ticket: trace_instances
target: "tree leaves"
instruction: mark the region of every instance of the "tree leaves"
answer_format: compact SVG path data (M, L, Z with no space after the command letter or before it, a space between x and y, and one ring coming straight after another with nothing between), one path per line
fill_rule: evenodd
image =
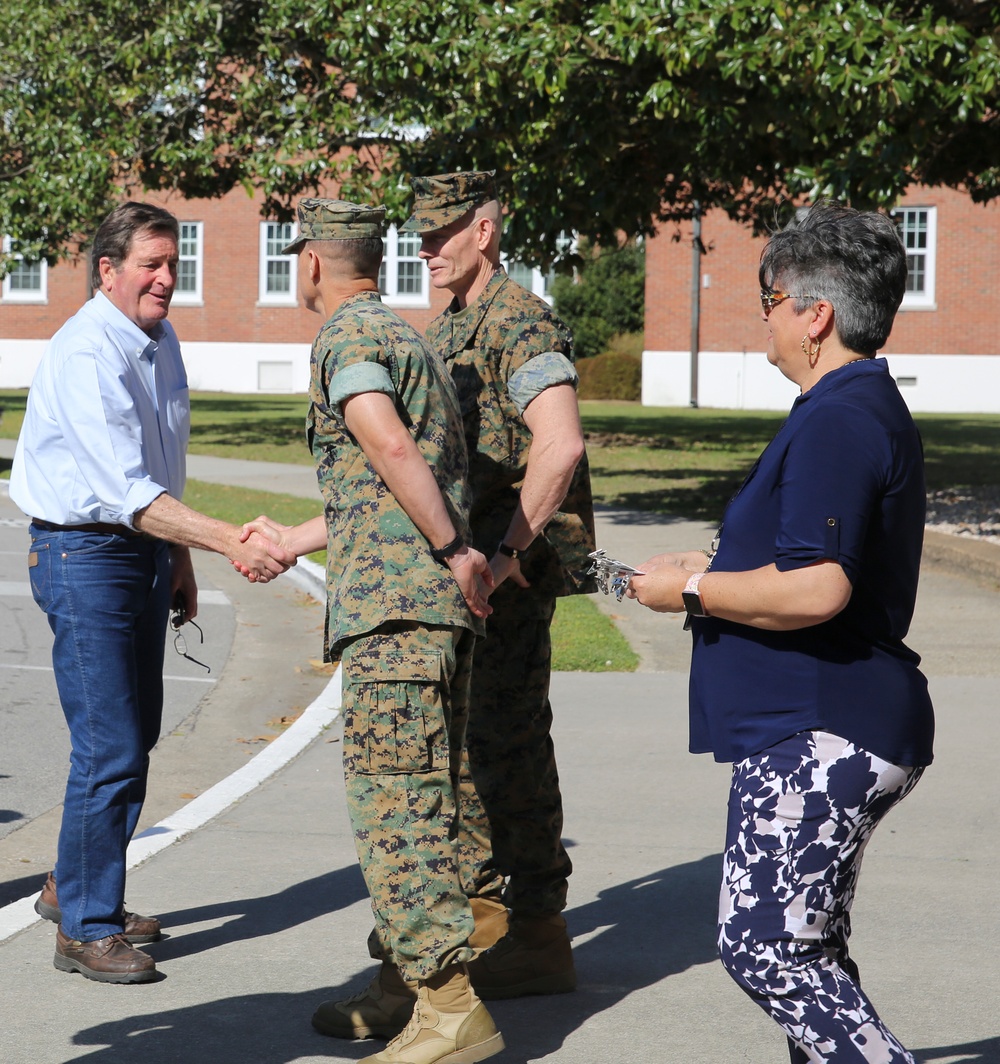
M60 5L6 0L0 20L0 226L25 253L72 251L123 193L174 189L187 196L217 196L239 186L264 193L266 214L287 218L297 197L330 182L341 183L344 196L384 200L397 222L406 212L408 175L464 168L497 168L509 210L508 245L528 262L552 259L558 234L571 228L601 242L650 231L657 222L689 217L694 199L760 227L797 196L829 193L863 206L891 206L911 181L964 187L980 201L1000 192L1000 7L981 0L840 0L824 6L792 0L474 0L382 0L376 5L315 0L169 0L153 9L130 0L61 0Z

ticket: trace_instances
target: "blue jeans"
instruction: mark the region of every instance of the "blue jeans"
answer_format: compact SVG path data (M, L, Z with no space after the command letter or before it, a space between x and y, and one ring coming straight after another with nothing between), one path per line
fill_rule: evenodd
M126 537L96 532L46 531L33 524L29 575L34 599L46 614L54 635L53 666L61 704L69 730L72 748L58 849L56 876L63 932L72 939L88 941L122 932L126 851L144 802L149 753L159 737L163 696L162 672L170 586L170 561L167 543L143 537Z

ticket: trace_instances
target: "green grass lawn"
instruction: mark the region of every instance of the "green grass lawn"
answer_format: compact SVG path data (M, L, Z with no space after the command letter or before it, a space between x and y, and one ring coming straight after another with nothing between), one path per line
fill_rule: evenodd
M784 413L658 407L589 401L580 404L597 500L602 504L714 520L743 475L783 421ZM193 393L191 453L303 464L311 463L304 441L304 422L309 400L303 395L248 396L226 393ZM970 485L1000 485L1000 415L920 415L915 416L925 442L928 487L932 490ZM0 437L17 438L27 391L0 391L0 406L5 410Z
M595 496L603 505L664 513L715 522L751 465L778 429L785 415L771 412L642 407L637 404L585 402L581 404L581 418L586 432ZM956 487L1000 484L1000 415L918 415L914 417L924 441L927 484L930 491Z
M638 404L583 402L581 408L595 497L604 505L624 509L659 512L711 521L716 521L745 474L783 420L783 415L764 412L737 412L643 407Z
M640 659L610 619L599 610L590 597L577 595L558 599L552 630L552 646L553 668L558 671L635 672Z
M648 407L632 403L583 402L581 406L596 502L605 506L678 515L713 522L718 520L731 494L784 419L784 413ZM304 436L304 421L309 400L303 395L248 396L225 393L195 393L192 397L191 453L309 465ZM1000 484L1000 415L925 415L915 417L924 439L928 490ZM587 597L560 600L553 629L556 668L625 671L636 668L637 659L613 625ZM201 511L237 524L261 512L276 513L289 523L315 516L316 504L307 500L191 481L184 500ZM21 425L26 391L0 391L0 405L4 410L0 437L16 438ZM6 475L10 460L0 460L0 474Z

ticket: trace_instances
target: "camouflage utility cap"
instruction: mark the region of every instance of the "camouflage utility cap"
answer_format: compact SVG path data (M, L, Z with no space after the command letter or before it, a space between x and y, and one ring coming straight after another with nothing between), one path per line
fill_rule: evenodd
M401 226L402 231L421 233L431 232L442 228L459 219L475 207L498 198L494 177L496 170L466 172L413 178L411 184L414 194L413 214Z
M307 198L300 201L297 208L299 228L297 237L280 251L281 256L297 253L308 240L334 240L382 237L385 208L362 205L340 200L316 198Z

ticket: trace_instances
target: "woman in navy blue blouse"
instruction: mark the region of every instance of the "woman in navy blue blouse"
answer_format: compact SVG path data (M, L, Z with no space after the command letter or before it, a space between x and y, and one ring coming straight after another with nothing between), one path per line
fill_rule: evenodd
M913 1062L913 1058L886 1028L859 985L857 968L848 956L849 914L865 845L878 822L913 786L932 759L933 713L917 655L903 644L915 603L925 510L922 450L918 433L884 361L873 357L886 340L905 289L906 255L893 222L885 216L824 203L772 237L761 256L760 277L763 316L769 327L767 359L802 389L788 417L726 509L714 557L698 552L658 555L631 582L630 595L657 612L689 612L694 638L690 686L691 750L733 762L719 936L721 958L732 976L786 1031L792 1064L814 1061Z

